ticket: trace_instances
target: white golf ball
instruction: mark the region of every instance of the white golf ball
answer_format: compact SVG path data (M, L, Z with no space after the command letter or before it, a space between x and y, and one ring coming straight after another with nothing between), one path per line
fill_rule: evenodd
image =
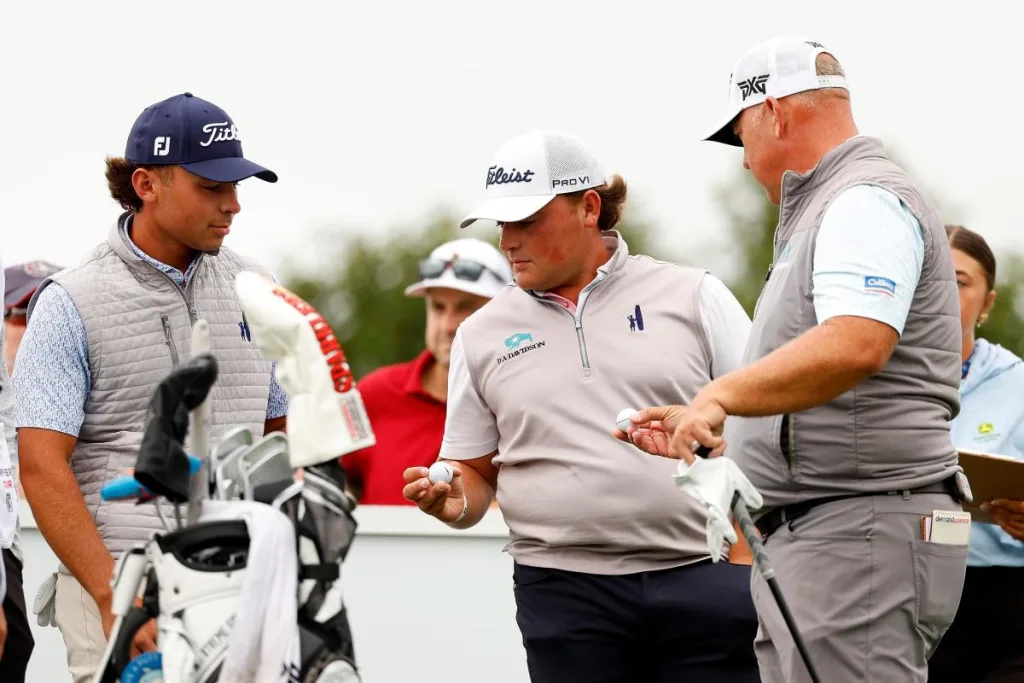
M619 412L616 419L616 423L619 429L626 432L631 424L631 418L638 413L638 411L630 408L625 408Z
M453 479L454 471L450 463L439 461L434 463L429 467L428 476L429 480L433 483L441 482L450 483Z

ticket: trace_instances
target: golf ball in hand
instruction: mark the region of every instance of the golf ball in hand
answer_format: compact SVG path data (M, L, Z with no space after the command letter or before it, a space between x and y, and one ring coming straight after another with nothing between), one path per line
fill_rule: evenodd
M620 411L616 419L617 427L624 432L626 432L631 424L631 418L639 412L630 408L626 408Z
M439 461L434 463L429 467L428 476L431 483L436 483L440 482L451 483L454 475L454 471L451 465L447 462Z

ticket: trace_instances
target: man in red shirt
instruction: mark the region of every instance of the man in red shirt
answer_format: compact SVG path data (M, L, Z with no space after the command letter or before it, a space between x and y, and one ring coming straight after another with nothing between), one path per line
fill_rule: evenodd
M445 425L450 350L458 325L513 280L506 258L495 247L478 239L458 239L439 246L420 265L420 280L405 290L407 296L424 297L426 306L425 350L414 360L377 369L358 381L358 386L376 436L376 445L345 456L342 460L351 490L363 505L410 505L403 495L403 473L408 467L428 466L437 460Z

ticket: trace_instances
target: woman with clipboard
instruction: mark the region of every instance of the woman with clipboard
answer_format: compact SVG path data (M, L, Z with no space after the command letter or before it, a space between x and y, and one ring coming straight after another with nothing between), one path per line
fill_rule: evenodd
M997 501L988 510L1000 524L972 523L968 564L960 605L955 620L929 662L929 683L992 683L1024 680L1024 642L1017 629L1007 626L1018 623L1024 608L1024 501ZM960 414L951 422L951 434L955 447L1009 456L1024 460L1024 361L1009 351L974 335L987 319L995 301L996 258L983 237L961 226L947 226L960 297L963 338L963 359Z

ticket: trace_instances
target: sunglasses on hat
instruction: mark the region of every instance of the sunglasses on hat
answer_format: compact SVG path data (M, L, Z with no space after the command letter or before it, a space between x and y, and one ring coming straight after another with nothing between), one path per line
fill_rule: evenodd
M491 273L501 281L504 277L483 264L472 260L464 260L457 257L450 259L444 259L428 257L419 262L419 279L435 279L440 277L446 269L450 268L457 279L469 281L478 281L482 275L486 271Z

